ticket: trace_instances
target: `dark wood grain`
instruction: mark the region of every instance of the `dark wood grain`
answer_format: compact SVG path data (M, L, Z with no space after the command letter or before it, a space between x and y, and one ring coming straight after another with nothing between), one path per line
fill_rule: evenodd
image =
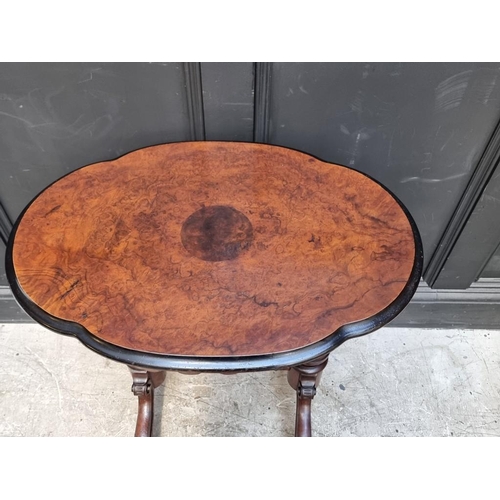
M96 337L116 346L148 353L195 356L261 355L298 349L320 341L344 325L372 317L390 305L400 295L415 269L415 238L410 222L398 202L381 186L360 173L341 166L329 164L293 150L265 145L240 143L199 142L170 144L142 149L112 161L87 166L72 173L50 186L33 202L18 223L12 248L13 268L17 282L29 300L54 317L80 324Z

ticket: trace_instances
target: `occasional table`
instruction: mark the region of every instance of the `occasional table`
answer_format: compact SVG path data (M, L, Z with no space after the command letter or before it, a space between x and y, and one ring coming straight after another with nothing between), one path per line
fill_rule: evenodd
M422 271L422 247L417 227L405 207L383 185L352 169L325 162L295 150L265 144L221 142L185 142L154 146L134 151L115 160L92 164L74 171L49 186L32 201L17 220L7 248L6 269L10 285L18 302L36 322L59 333L74 336L94 352L129 366L133 379L132 389L140 402L135 436L151 436L154 390L164 381L166 369L187 372L237 372L288 369L288 380L297 395L296 436L311 436L311 403L330 352L348 339L372 332L392 320L408 303L416 290Z

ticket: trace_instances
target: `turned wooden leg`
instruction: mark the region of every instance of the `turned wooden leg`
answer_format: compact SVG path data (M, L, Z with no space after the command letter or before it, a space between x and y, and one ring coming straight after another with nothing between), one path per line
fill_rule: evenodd
M296 413L295 436L300 437L311 437L311 402L315 395L321 376L323 370L327 364L328 360L328 355L322 357L304 364L291 368L288 373L288 381L297 394Z
M132 391L138 398L138 414L135 433L135 437L150 437L152 432L154 405L154 389L162 384L165 379L166 371L147 371L128 366L133 378Z

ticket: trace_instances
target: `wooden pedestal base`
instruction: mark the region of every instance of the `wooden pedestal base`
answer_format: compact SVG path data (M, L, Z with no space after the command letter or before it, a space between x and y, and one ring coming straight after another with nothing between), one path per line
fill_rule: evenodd
M311 403L316 393L322 373L328 362L328 355L322 357L304 364L290 368L288 372L288 382L297 394L295 432L296 437L311 437ZM135 433L135 437L150 437L152 433L154 408L154 389L158 387L165 381L166 371L149 371L128 366L133 378L132 391L138 398L138 414Z
M288 373L288 382L297 393L296 414L295 437L311 437L311 403L316 393L317 388L319 384L322 372L328 361L328 355L307 363L291 368Z
M142 370L129 366L133 378L132 391L138 398L138 415L135 433L135 437L150 437L152 432L154 409L154 389L160 386L166 378L166 371L150 371Z

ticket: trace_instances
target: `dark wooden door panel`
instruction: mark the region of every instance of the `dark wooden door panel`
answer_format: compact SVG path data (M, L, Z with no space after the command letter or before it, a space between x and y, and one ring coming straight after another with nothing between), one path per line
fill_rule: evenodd
M408 207L415 218L423 238L426 263L431 257L468 183L487 142L500 118L500 64L466 63L421 64L378 63L372 64L350 63L274 63L271 68L269 100L269 142L300 149L328 161L347 165L369 174L389 187Z
M482 273L482 277L487 278L500 278L500 247L497 247L496 251L491 257L484 269Z
M481 277L488 278L500 278L500 246L499 246L489 260L484 269Z
M480 277L491 278L500 276L498 272L498 244L500 240L500 168L497 167L457 240L436 281L435 288L466 289Z
M114 63L52 63L48 64L20 63L0 64L0 163L1 167L0 200L10 218L14 220L31 198L47 185L68 172L86 164L116 157L138 148L159 143L190 139L185 89L185 77L182 64Z
M6 286L7 284L7 279L6 277L4 264L5 260L5 252L6 248L4 243L0 241L0 286Z
M253 89L253 63L201 63L201 76L203 92L203 100L205 131L206 140L242 141L247 142L253 141L254 100Z

